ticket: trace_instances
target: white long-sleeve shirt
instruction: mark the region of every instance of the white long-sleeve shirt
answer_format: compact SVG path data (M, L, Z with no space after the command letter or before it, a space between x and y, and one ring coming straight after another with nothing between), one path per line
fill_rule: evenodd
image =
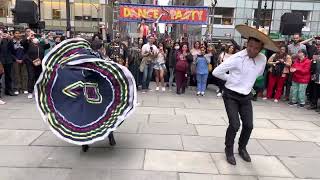
M213 70L212 75L218 78L226 81L225 87L230 90L234 91L240 94L247 95L250 93L258 76L262 76L265 69L267 59L264 54L260 53L254 58L249 58L248 54L246 49L233 55L226 61ZM229 74L225 74L228 72L229 70Z

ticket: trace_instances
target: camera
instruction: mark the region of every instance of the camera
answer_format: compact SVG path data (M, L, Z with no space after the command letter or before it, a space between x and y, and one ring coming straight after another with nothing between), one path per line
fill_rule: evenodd
M151 53L153 51L153 47L151 45L150 49Z

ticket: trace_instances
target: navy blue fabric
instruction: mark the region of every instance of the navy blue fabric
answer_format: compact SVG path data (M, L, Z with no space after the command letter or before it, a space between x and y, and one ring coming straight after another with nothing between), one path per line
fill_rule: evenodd
M64 116L67 120L78 126L84 126L89 124L97 120L104 112L107 107L111 102L113 97L112 91L112 85L101 76L100 74L93 71L83 70L77 69L70 67L66 67L58 69L58 76L53 88L52 93L52 99L53 97L55 107L60 114ZM94 104L88 103L85 97L83 92L76 98L72 98L62 93L63 89L73 83L78 81L89 82L94 83L98 83L98 87L99 91L103 98L101 104Z

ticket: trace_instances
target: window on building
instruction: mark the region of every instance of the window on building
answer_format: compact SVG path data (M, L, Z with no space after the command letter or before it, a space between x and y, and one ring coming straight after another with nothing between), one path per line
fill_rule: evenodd
M265 27L269 27L271 26L272 18L272 10L268 9L261 9L260 13L261 13L259 17L258 16L257 9L255 9L254 14L254 20L253 25L255 26L258 18L259 20L260 18L260 25L262 26L264 25Z
M52 9L52 19L57 19L55 20L60 19L61 19L61 10L59 9Z
M234 8L225 8L217 7L216 9L215 7L214 18L214 24L223 25L233 25L234 15Z
M7 17L7 9L3 7L0 7L0 17Z
M309 27L310 23L311 16L310 15L310 11L296 10L292 10L292 13L297 13L298 15L298 13L303 15L303 21L305 24L305 26Z

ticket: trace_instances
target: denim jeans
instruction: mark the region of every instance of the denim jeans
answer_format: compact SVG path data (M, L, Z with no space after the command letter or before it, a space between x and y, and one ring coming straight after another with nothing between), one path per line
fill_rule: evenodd
M142 89L148 89L149 87L150 82L152 77L154 64L150 63L152 64L146 64L144 68L143 75L142 85Z
M206 87L207 82L208 74L197 74L197 88L198 92L205 92L206 88Z
M173 68L169 68L170 75L169 80L169 88L172 88L173 83L175 75L175 69Z
M290 90L291 98L291 102L295 103L304 104L305 104L306 93L307 85L309 84L304 84L293 82L292 81L291 92Z

